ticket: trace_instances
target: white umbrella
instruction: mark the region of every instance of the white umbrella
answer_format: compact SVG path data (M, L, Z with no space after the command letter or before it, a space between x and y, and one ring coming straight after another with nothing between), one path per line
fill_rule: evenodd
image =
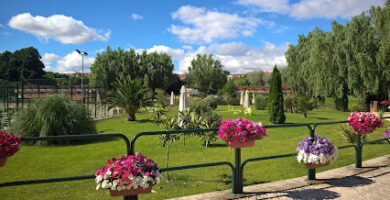
M250 106L249 96L249 92L250 91L246 90L245 95L243 106L246 108L249 108Z
M184 85L181 88L180 92L179 107L179 111L181 112L185 110L188 106L188 101L186 93L186 89Z
M174 94L172 90L170 100L170 104L171 106L174 105Z
M252 93L252 103L254 106L255 102L255 95L256 94Z
M240 98L240 105L243 105L244 101L244 93L245 92L241 91Z

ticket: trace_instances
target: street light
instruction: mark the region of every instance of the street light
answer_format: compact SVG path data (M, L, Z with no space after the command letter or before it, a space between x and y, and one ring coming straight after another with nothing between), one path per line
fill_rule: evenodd
M85 51L83 51L81 52L80 50L76 49L76 52L80 54L82 57L82 67L81 80L82 94L81 99L82 97L82 101L85 105L84 92L83 80L84 72L84 56L86 56L89 54Z

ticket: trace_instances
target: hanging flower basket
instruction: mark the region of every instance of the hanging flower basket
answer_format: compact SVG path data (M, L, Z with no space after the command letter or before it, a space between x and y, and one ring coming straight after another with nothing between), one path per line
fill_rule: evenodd
M352 127L352 128L355 132L355 134L360 135L368 134L373 132L377 128L383 127L383 123L379 117L372 113L366 112L354 112L349 115L347 124Z
M315 169L315 168L327 166L332 160L336 160L338 156L337 148L327 139L324 137L320 137L317 133L314 138L309 137L305 137L304 140L299 142L296 149L298 152L297 156L297 160L299 163L303 162L308 169Z
M0 167L3 167L6 163L7 157L0 157Z
M226 141L228 147L231 148L239 148L250 147L254 146L255 142L254 138L253 140L249 140L246 142L240 142L230 141Z
M19 146L21 135L19 137L15 136L11 133L12 134L9 134L5 132L0 130L0 167L4 166L6 162L7 158L13 155L18 151L19 151Z
M321 163L315 164L317 163L305 163L306 168L311 169L316 169L316 168L328 166L330 164L330 160L325 163Z
M159 169L157 165L154 161L143 156L140 153L136 152L135 155L124 156L120 156L116 158L112 158L107 161L107 165L103 168L98 170L95 174L96 178L95 178L97 186L96 188L97 190L101 187L106 189L110 189L111 196L133 196L138 194L149 193L151 192L152 186L159 183L162 177Z
M218 134L218 138L225 140L229 148L238 148L249 147L254 146L256 138L258 140L262 139L267 136L266 133L266 129L259 123L250 122L249 120L243 118L241 119L228 119L227 121L223 121L219 127Z
M145 188L139 188L135 189L133 188L119 191L117 190L110 190L111 197L112 196L132 196L140 194L151 193L152 188L150 185L150 187L143 189Z

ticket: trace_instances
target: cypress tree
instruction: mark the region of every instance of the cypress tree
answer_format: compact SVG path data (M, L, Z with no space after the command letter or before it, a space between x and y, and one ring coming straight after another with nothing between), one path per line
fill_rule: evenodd
M286 121L286 117L284 113L284 104L283 106L284 101L283 96L281 79L281 75L279 71L276 66L275 66L273 70L271 79L270 84L268 102L268 109L270 118L270 122L276 124L281 124L285 122Z

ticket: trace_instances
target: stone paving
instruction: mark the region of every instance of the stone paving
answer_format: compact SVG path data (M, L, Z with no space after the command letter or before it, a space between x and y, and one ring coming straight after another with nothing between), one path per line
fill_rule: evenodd
M316 174L317 182L314 184L308 184L305 180L306 177L300 177L292 179L244 187L244 194L235 195L231 196L231 190L229 190L176 198L176 200L193 200L224 199L245 199L249 200L262 199L340 199L367 200L383 200L390 199L390 155L381 157L363 162L363 168L357 169L352 165Z

